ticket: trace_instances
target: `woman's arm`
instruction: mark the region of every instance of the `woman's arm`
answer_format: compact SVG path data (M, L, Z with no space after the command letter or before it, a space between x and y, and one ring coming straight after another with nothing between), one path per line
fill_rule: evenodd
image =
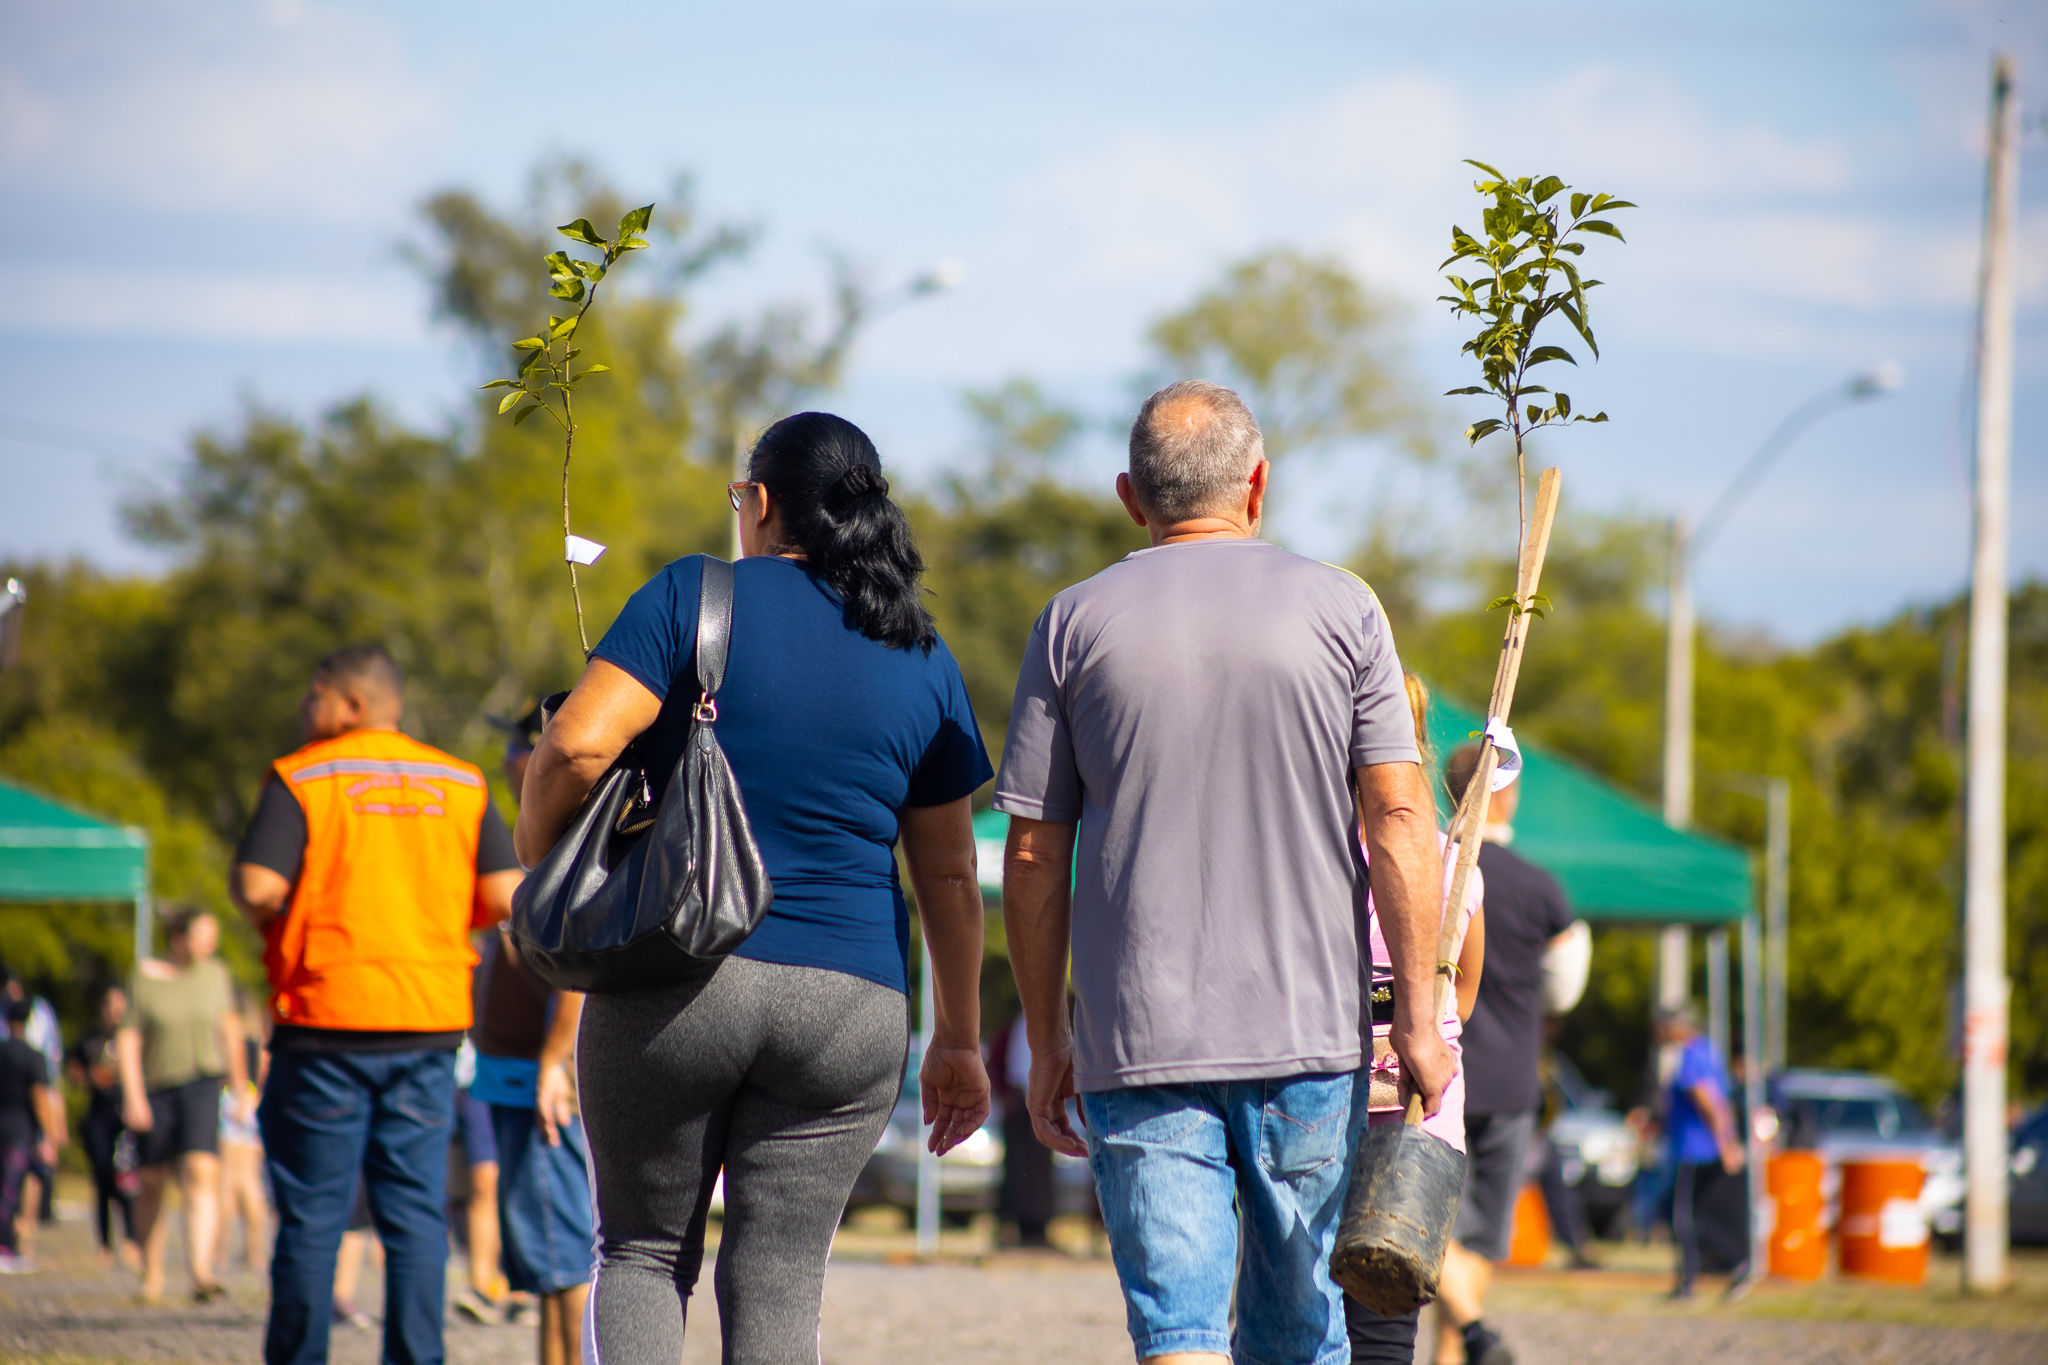
M133 1026L124 1026L116 1033L116 1050L123 1102L123 1124L132 1131L142 1134L153 1129L153 1117L144 1087L142 1073L142 1040L139 1030Z
M1462 1024L1468 1022L1476 1003L1484 961L1485 942L1484 907L1480 906L1470 919L1457 963L1458 969L1455 992L1458 1018Z
M984 940L984 913L977 875L970 799L965 797L938 807L908 807L899 812L900 839L933 969L935 1029L919 1076L925 1121L931 1124L930 1149L942 1154L978 1130L990 1112L990 1083L980 1053L979 982Z
M253 1116L254 1098L249 1086L241 1018L230 1003L218 1016L218 1034L226 1066L228 1091L237 1114L245 1123Z
M515 852L525 866L534 867L551 851L591 790L627 745L646 730L660 714L661 700L628 673L603 659L593 659L570 695L548 723L530 761L513 830Z

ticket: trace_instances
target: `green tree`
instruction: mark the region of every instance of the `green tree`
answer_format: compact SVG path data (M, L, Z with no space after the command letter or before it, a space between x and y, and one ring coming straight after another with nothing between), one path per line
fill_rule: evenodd
M1082 417L1052 401L1028 380L1014 379L995 389L969 392L964 400L976 427L976 444L964 468L944 479L934 495L909 501L909 512L928 567L926 579L938 628L959 663L991 754L999 756L1023 650L1035 620L1053 595L1149 543L1112 494L1083 492L1058 475L1060 462L1084 426Z
M1367 288L1337 259L1276 247L1225 267L1222 278L1181 310L1158 319L1147 332L1160 368L1180 377L1206 377L1238 389L1258 417L1269 457L1355 437L1386 436L1405 442L1416 454L1429 451L1426 430L1402 380L1394 338L1396 307Z

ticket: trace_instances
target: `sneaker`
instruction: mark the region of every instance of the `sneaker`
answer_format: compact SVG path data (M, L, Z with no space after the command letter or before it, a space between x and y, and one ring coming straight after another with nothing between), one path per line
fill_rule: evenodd
M347 1325L362 1329L372 1329L375 1324L368 1314L358 1309L352 1302L338 1299L333 1302L333 1320L336 1325Z
M1480 1322L1476 1319L1462 1329L1468 1365L1514 1365L1515 1356L1499 1337Z
M10 1252L0 1251L0 1273L9 1275L34 1273L36 1268L32 1258Z
M473 1288L468 1288L455 1295L452 1301L453 1310L474 1324L492 1326L499 1325L505 1321L505 1313L503 1307L484 1297Z

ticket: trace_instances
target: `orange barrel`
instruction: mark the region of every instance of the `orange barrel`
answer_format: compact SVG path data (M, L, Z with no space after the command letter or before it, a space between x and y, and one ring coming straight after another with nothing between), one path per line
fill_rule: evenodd
M1842 1164L1841 1211L1837 1229L1840 1242L1840 1266L1844 1274L1916 1286L1923 1284L1929 1260L1929 1234L1926 1218L1918 1202L1925 1175L1917 1157L1875 1156L1845 1159Z
M1826 1164L1817 1154L1807 1151L1789 1151L1772 1158L1766 1166L1766 1186L1775 1210L1770 1234L1768 1263L1770 1274L1796 1280L1811 1281L1820 1279L1826 1271L1828 1250L1822 1219L1824 1204L1821 1187Z
M1509 1250L1506 1265L1521 1267L1535 1267L1544 1264L1550 1250L1551 1230L1546 1206L1538 1185L1532 1182L1523 1186L1515 1204Z

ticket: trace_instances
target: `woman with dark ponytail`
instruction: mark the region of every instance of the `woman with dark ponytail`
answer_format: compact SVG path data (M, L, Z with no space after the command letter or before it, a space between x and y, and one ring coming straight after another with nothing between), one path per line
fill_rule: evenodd
M725 1211L715 1282L727 1360L815 1362L826 1255L854 1181L873 1150L902 1087L908 1036L908 921L893 850L900 839L934 973L935 1033L918 1078L932 1149L943 1152L977 1131L989 1113L989 1083L978 1052L982 918L969 799L993 775L958 670L920 599L921 559L868 436L839 416L809 411L776 422L753 449L747 477L727 490L740 522L730 652L715 723L775 891L762 925L706 979L585 999L576 1069L598 1218L598 1268L588 1313L604 1365L671 1364L680 1357L686 1306L701 1269L706 1212L715 1179L724 1171ZM693 654L702 556L674 561L634 595L594 652L584 675L543 733L526 777L514 842L529 867L552 848L597 780L636 737L652 774L672 772L697 702Z

